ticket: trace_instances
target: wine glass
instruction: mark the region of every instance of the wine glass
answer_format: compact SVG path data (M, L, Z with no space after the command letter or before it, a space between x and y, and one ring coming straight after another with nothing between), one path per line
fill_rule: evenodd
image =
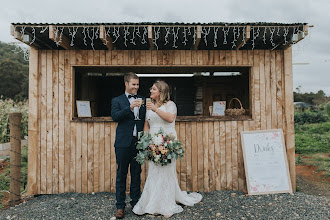
M134 111L135 119L133 120L141 120L139 117L139 110L142 104L142 98L137 98L137 99L139 102L139 107L134 107Z
M151 110L147 109L147 114L146 112L147 120L150 120L150 111ZM146 98L146 105L149 103L151 103L151 98Z

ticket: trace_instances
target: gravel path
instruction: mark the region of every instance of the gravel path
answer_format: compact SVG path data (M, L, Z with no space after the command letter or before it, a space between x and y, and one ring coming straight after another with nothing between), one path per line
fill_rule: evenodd
M216 192L202 193L204 199L193 207L184 207L184 212L174 215L169 219L272 219L330 219L330 201L327 197L313 196L298 192L293 195L286 194L251 196L246 196L242 192L230 191L214 191ZM19 205L0 212L0 219L114 219L115 207L115 195L111 193L79 194L75 192L55 195L42 195ZM163 219L163 217L150 215L138 216L134 215L131 211L129 204L126 208L126 219Z

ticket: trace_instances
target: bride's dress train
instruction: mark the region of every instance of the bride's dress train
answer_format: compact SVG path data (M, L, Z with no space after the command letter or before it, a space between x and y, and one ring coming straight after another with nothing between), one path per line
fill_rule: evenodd
M180 203L187 206L192 206L201 201L202 198L201 194L193 192L188 194L186 191L181 191L178 183L176 171L176 161L173 161L166 166L157 165L152 162L149 162L148 176L141 196L137 204L134 206L133 211L135 214L142 215L146 213L153 214L160 214L166 216L170 216L176 213L182 212L183 208L176 203ZM163 120L155 113L151 111L148 111L147 118L149 122L151 134L157 133L161 126L164 130L164 134L168 134L173 133L176 137L175 122L169 123ZM171 101L160 107L161 110L175 114L177 113L175 103Z

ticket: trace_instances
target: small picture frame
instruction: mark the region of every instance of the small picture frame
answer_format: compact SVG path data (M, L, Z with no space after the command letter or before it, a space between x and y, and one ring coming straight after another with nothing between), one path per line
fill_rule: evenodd
M88 101L76 100L77 110L78 117L92 117L91 114L90 101Z
M213 104L213 109L212 116L223 116L225 115L226 105L226 101L214 101Z

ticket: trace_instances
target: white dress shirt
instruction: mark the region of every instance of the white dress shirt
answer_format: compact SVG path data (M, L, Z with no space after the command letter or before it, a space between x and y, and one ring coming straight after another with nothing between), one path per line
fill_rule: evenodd
M136 123L134 126L133 132L133 136L137 137L137 132ZM136 98L132 97L127 100L129 100L130 105L135 99ZM128 99L128 97L128 95L137 95L135 94L130 94L125 91L125 94ZM135 112L131 109L131 110L133 113Z

